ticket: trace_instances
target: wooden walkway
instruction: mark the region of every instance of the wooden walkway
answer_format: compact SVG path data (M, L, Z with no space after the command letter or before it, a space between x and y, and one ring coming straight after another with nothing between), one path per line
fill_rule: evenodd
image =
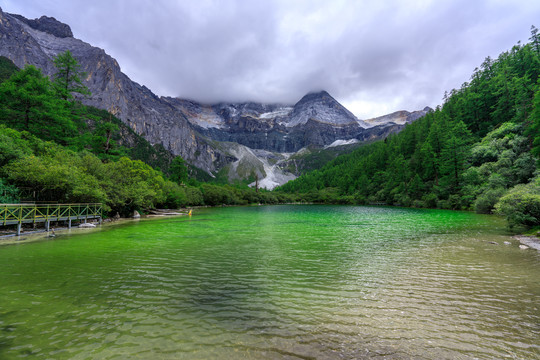
M67 221L70 229L72 220L84 220L85 223L88 219L98 219L101 223L102 215L102 203L86 203L84 204L16 204L0 204L0 226L12 225L17 224L17 235L20 235L22 224L29 223L45 223L45 227L48 232L51 221Z

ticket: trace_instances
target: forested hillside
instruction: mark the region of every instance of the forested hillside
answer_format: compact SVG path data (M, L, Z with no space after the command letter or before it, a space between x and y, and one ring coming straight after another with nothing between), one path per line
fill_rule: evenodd
M6 59L0 59L0 202L17 201L24 198L40 201L75 202L103 202L111 212L127 213L159 206L176 207L181 206L288 202L293 201L358 204L384 203L393 205L472 210L483 213L497 212L506 216L511 225L521 224L534 227L540 223L540 183L537 168L540 151L540 36L533 26L529 43L517 45L494 60L488 57L474 72L469 82L445 95L443 105L385 140L360 147L348 154L338 157L319 169L306 174L271 193L240 186L203 184L188 176L189 171L181 157L174 158L163 148L152 146L119 120L105 111L83 106L79 100L88 90L81 85L79 66L68 52L60 54L55 61L59 73L51 80L31 65L19 70Z
M153 146L108 112L82 105L79 99L88 92L79 79L84 75L69 52L59 54L55 61L59 73L51 80L33 65L20 70L4 57L0 59L0 203L15 202L22 200L60 202L102 202L110 213L119 213L127 215L134 210L142 211L156 207L176 207L192 205L209 205L263 203L275 203L279 200L270 193L244 187L220 186L200 183L189 177L190 169L180 157L174 157L162 147Z
M402 132L383 141L362 147L351 153L337 158L319 170L307 174L281 187L278 191L300 194L307 201L368 204L381 203L409 206L451 209L472 209L482 213L497 211L507 216L511 224L537 225L540 221L540 185L537 177L537 164L540 153L540 36L536 28L532 27L530 43L517 45L494 60L488 57L474 72L469 81L444 96L444 103L433 112L405 128Z

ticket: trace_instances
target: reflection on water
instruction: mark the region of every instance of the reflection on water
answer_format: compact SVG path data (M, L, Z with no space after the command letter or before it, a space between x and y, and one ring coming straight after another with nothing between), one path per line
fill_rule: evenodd
M520 251L515 244L507 247L504 225L498 218L458 212L342 206L272 206L199 210L190 218L174 218L146 221L87 234L60 237L55 240L0 248L0 359L25 357L67 359L159 358L164 359L189 358L280 358L479 359L540 359L540 257L537 251Z

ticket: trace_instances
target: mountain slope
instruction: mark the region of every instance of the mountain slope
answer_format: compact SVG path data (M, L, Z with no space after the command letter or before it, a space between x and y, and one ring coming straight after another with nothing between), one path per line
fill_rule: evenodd
M48 17L48 27L33 28L31 20L5 13L0 10L0 55L10 59L21 69L26 64L32 64L43 70L45 74L52 76L56 71L51 59L59 53L69 50L79 62L82 70L87 73L85 84L93 95L83 101L88 105L107 110L125 122L134 130L153 144L160 143L175 155L180 155L194 165L208 171L214 171L227 162L226 157L211 146L195 132L183 114L178 112L166 102L160 99L147 88L132 81L122 72L117 62L103 51L71 36L64 31L59 38L54 25L60 29L68 26Z
M214 175L227 165L239 161L237 149L230 143L237 143L254 150L264 150L271 153L294 153L308 146L324 147L339 143L378 140L403 129L403 124L383 121L374 126L358 119L325 91L307 94L294 105L250 103L205 105L192 101L168 97L158 97L149 89L136 83L123 73L117 61L100 49L73 37L70 27L48 16L30 20L18 15L4 13L0 8L0 56L5 56L21 68L28 63L40 68L50 77L56 72L52 60L57 54L69 50L79 62L83 71L87 73L84 83L92 93L90 97L82 99L85 104L109 111L152 144L160 144L174 155L180 155L189 163ZM231 174L231 180L239 174ZM259 164L251 170L260 169ZM276 177L285 179L289 175Z
M426 106L423 110L410 112L406 111L398 111L393 113L370 119L364 121L366 125L370 127L383 125L391 123L402 125L410 123L424 116L434 110Z

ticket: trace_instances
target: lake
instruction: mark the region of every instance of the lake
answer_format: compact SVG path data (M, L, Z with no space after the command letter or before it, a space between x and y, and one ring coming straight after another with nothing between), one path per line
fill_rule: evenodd
M376 207L293 205L199 209L194 210L193 216L152 219L111 225L95 230L59 233L55 239L0 247L0 359L77 359L213 359L371 359L540 359L540 252L520 249L510 237L501 218L464 212Z

